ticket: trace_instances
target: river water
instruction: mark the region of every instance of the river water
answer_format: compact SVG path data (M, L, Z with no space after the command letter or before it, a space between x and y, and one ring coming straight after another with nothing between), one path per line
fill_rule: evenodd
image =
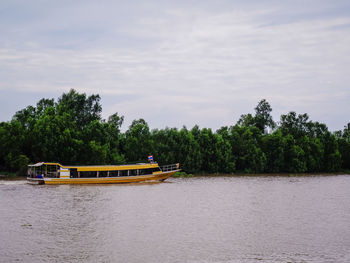
M198 177L183 179L170 178L164 183L120 185L60 185L56 186L38 185L29 185L24 181L0 181L0 262L318 262L350 262L350 175L336 176L280 177Z

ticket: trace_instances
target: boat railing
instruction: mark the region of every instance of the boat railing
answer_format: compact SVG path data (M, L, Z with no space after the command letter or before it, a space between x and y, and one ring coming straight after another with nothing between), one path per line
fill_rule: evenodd
M173 164L162 166L159 168L164 172L172 171L176 170L179 170L179 163L175 164Z

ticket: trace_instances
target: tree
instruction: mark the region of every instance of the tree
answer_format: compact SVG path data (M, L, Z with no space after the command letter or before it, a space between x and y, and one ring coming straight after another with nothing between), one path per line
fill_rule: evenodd
M241 115L239 121L238 119L237 125L243 126L246 127L255 126L256 122L255 124L255 118L251 115L253 114L247 113L249 114L243 114Z
M105 125L106 133L107 138L106 138L108 146L108 154L107 159L109 163L116 164L121 164L125 162L125 157L121 152L121 141L122 137L121 130L120 130L122 125L124 121L124 116L119 116L118 113L114 113L113 115L109 116L108 121Z
M319 138L315 137L303 136L303 137L299 139L299 144L301 148L302 148L305 154L306 165L307 167L307 172L320 172L323 170L323 166L324 146Z
M80 163L84 151L83 146L84 144L82 140L81 132L78 131L69 113L62 113L62 115L56 114L55 107L50 107L45 110L43 115L36 121L32 133L34 140L32 147L33 155L31 160L35 162L42 161L55 161L65 163Z
M309 117L306 113L297 115L294 111L290 112L286 115L281 115L279 127L282 132L283 135L285 136L289 134L293 136L293 138L297 139L303 136L308 134L309 126L309 122L308 124Z
M272 129L275 128L275 124L273 120L271 115L272 109L269 103L264 99L258 103L258 104L255 109L255 114L254 119L255 125L261 132L265 132L267 127Z
M152 153L152 146L150 133L148 125L144 119L140 119L138 120L134 120L125 133L124 144L124 152L127 162L141 161L146 159L148 155Z
M346 126L345 126L343 131L338 131L334 133L335 137L336 137L337 143L339 147L339 151L341 155L342 161L342 167L345 169L350 169L350 123Z
M280 130L278 130L270 134L265 135L262 139L262 147L264 154L265 152L266 160L266 164L265 171L271 173L277 173L283 171L283 169L285 165L284 154L285 148L285 144L284 139Z
M245 114L241 115L241 116L237 123L238 125L246 127L250 127L254 126L256 127L263 133L267 132L267 128L274 129L276 125L271 116L272 109L269 103L264 99L262 99L255 108L255 115L250 114Z
M283 171L285 172L298 173L302 173L307 171L307 167L305 159L305 153L302 148L298 145L297 145L293 135L289 134L288 135L284 137L285 150L284 151L284 167Z
M58 100L58 114L62 115L64 113L68 113L72 116L74 121L78 128L84 129L90 122L96 120L100 121L101 117L102 107L100 103L100 95L92 95L87 97L85 93L79 94L72 88L68 93L64 93Z
M154 129L151 134L153 145L153 153L159 163L175 163L179 161L180 155L180 136L176 128L166 128L163 130Z
M182 143L180 146L180 149L182 154L182 158L183 162L183 166L184 170L189 172L192 173L197 173L201 171L202 165L202 158L200 146L198 140L195 135L197 132L198 125L194 127L194 128L189 131L188 130L184 128L180 131Z
M261 132L258 128L254 126L250 127L243 127L236 125L231 127L231 131L232 135L231 140L232 153L236 160L236 170L248 173L260 173L264 171L266 163L266 157L260 147L261 143L262 136Z
M324 167L324 171L331 172L339 171L339 170L341 166L341 161L342 157L339 151L337 142L335 136L329 132L328 132L323 139L324 141L325 148L324 149L324 161L323 159Z
M224 158L220 159L219 160L219 166L221 167L220 172L229 173L234 173L236 170L236 156L233 155L233 151L231 141L232 143L232 135L230 131L230 127L225 126L218 129L216 133L220 136L219 139L219 144L218 142L219 147L218 151L220 151L224 153Z
M18 170L16 164L18 163L17 160L22 155L23 149L23 145L25 140L24 131L22 124L17 120L14 119L10 122L4 122L0 123L0 164L7 168L9 170L14 171Z

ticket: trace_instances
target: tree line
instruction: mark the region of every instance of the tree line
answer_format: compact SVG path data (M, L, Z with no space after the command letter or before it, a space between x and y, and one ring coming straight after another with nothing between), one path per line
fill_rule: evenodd
M183 128L150 129L146 121L142 119L134 120L125 132L120 131L125 118L115 113L105 120L101 116L102 108L99 95L88 96L84 93L79 93L72 89L56 100L52 99L42 99L34 106L29 106L15 113L11 121L0 123L0 170L16 172L22 175L26 174L26 164L42 161L74 165L85 164L118 164L144 162L151 153L160 164L180 163L183 170L189 173L293 173L336 172L350 169L350 124L341 131L330 132L325 124L311 121L308 115L291 112L280 117L280 121L274 122L271 115L272 108L266 100L261 100L255 108L255 113L242 115L235 125L222 127L215 132L209 128L201 128L196 125L191 129Z

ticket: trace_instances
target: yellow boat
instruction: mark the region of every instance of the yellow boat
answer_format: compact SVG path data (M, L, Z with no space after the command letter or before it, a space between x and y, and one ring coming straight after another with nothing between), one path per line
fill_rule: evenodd
M156 163L143 163L127 165L109 165L87 166L66 166L56 163L41 162L36 164L28 165L28 171L27 182L33 184L100 184L123 183L132 183L152 181L164 181L176 172L179 171L179 164L166 165L161 167Z

